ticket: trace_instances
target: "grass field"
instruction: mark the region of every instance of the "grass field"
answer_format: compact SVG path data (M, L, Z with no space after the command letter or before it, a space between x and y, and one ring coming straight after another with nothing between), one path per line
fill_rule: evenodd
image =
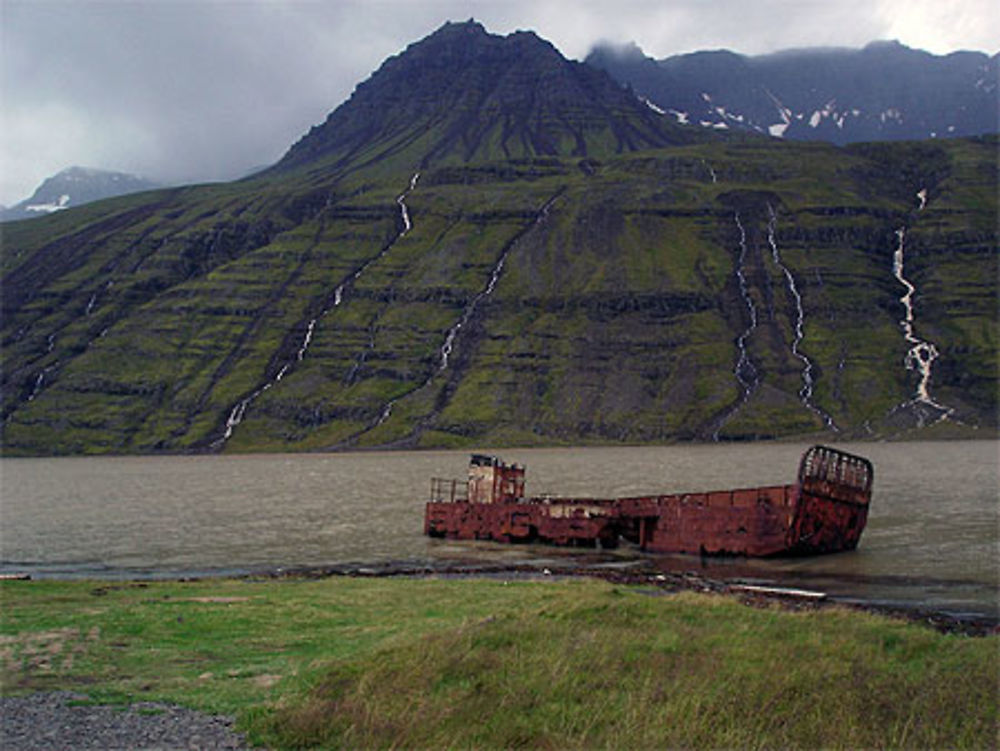
M1 582L0 661L4 694L53 689L79 690L98 702L171 701L206 711L232 713L253 742L276 748L668 748L860 748L997 748L999 637L974 638L952 635L879 616L836 609L808 612L749 608L727 597L671 594L589 580L537 581L330 578L321 580L206 580L187 582Z

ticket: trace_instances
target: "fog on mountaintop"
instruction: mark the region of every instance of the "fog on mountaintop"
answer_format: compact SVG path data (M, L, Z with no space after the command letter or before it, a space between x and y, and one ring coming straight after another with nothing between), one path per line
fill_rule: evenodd
M374 3L351 0L329 4L269 3L132 3L20 2L4 2L0 49L4 120L0 200L9 205L26 197L47 177L75 163L142 175L161 183L231 179L276 160L312 126L317 124L385 59L450 18L467 18L467 3ZM707 4L696 0L678 0L667 5L624 0L611 6L601 0L539 2L514 1L476 5L472 10L493 32L533 29L570 57L583 58L597 38L634 39L656 58L680 51L727 48L745 53L811 45L859 46L875 38L899 38L911 46L941 51L988 47L998 37L996 11L988 0L963 0L945 5L909 0L850 0L834 4L790 3L785 0L762 0L750 6L730 0Z

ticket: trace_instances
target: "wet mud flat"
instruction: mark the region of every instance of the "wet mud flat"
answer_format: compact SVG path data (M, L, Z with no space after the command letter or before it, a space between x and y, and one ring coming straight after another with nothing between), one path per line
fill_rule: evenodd
M349 564L280 568L252 573L237 577L250 580L315 579L334 577L370 578L485 578L505 580L532 580L590 578L636 587L644 595L661 596L683 591L690 591L734 596L749 607L779 607L791 611L814 610L836 607L882 615L930 627L940 632L974 636L1000 635L1000 618L983 614L956 613L925 607L874 602L798 586L789 586L739 574L740 569L736 566L732 576L707 575L696 571L667 567L652 561L627 561L619 563L591 562L585 559L556 560L534 563L497 563L476 561L422 562L404 561L369 564Z

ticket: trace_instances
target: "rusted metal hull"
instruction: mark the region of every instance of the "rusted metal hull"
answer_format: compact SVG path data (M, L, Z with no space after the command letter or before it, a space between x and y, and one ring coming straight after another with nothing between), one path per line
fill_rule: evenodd
M426 505L425 534L435 537L506 542L535 542L562 545L614 547L622 537L648 552L754 556L807 555L855 549L866 523L873 471L867 460L823 447L814 447L803 457L798 483L736 490L609 499L520 499L501 502L472 502L456 497L455 484L451 485L451 499L436 498Z
M503 504L481 504L462 502L428 502L425 516L425 533L431 536L473 540L492 540L502 542L535 542L592 547L601 542L607 547L617 545L618 533L617 518L610 502L603 508L588 504L541 501L531 499L523 502Z

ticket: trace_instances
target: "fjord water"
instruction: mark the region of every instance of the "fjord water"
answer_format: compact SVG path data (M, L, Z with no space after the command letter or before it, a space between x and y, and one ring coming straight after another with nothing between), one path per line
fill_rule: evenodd
M0 572L50 576L166 576L235 573L308 565L475 562L524 563L557 568L574 564L625 566L640 558L664 569L821 589L839 597L996 616L998 577L998 441L847 444L841 447L872 459L876 469L874 495L869 522L857 551L820 557L761 561L644 556L629 546L610 552L429 540L422 535L423 508L431 476L462 477L468 460L466 452L431 452L217 456L1 459L0 469ZM732 488L793 482L804 445L759 443L655 447L505 450L502 457L528 465L528 494L601 497Z

